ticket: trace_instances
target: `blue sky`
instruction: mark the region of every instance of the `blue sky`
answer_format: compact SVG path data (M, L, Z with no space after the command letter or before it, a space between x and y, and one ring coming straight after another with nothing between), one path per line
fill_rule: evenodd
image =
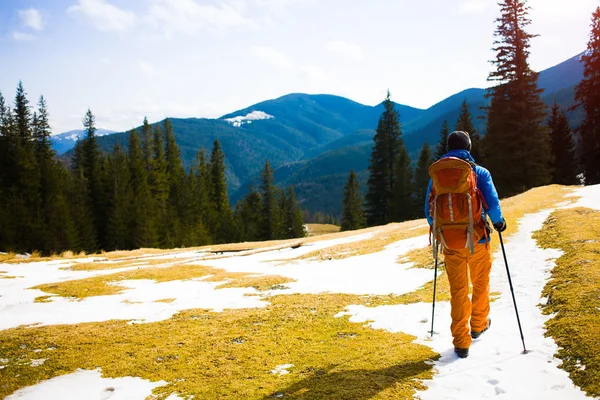
M486 87L493 36L498 9L494 0L149 0L0 0L0 90L11 103L18 80L22 81L33 104L41 93L48 99L54 133L80 128L83 115L88 107L95 113L99 128L125 130L140 125L145 115L152 122L166 117L217 117L258 102L293 92L337 94L365 104L374 105L380 102L389 87L396 102L422 108L426 108L451 95L469 87ZM530 64L535 71L548 68L584 50L588 38L591 13L600 4L598 0L529 0L533 22L528 31L541 35L532 41Z

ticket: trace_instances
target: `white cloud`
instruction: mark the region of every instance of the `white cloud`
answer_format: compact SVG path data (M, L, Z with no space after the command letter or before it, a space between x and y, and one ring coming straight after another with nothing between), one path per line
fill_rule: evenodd
M138 18L132 11L124 10L113 5L103 0L79 0L78 3L68 8L67 13L74 15L79 15L84 17L93 23L96 28L102 31L112 31L121 32L130 30L137 24Z
M19 17L24 27L30 28L36 31L41 31L44 29L45 23L43 19L42 15L40 11L34 8L28 9L19 11Z
M17 31L13 31L12 34L14 40L19 41L30 41L34 40L34 36L31 34Z
M363 53L362 49L358 44L351 42L347 42L340 40L335 40L328 43L326 49L342 57L357 61L363 58Z
M466 14L476 15L480 15L487 11L487 9L496 6L496 2L493 0L465 0L459 3L458 8L459 14L465 15Z
M320 67L313 65L302 65L293 61L285 54L269 46L257 46L252 49L256 57L289 74L298 76L313 81L321 81L326 79L326 74Z
M147 62L142 60L138 60L138 65L142 72L143 72L147 75L152 76L157 74L156 68L154 66Z
M275 66L280 68L284 68L288 69L293 67L293 62L286 55L279 51L271 47L265 46L256 46L253 50L255 55L259 58Z
M320 68L316 66L312 65L308 65L300 68L300 76L307 78L310 80L317 81L322 81L326 79L326 73Z
M531 8L531 18L535 21L539 19L543 20L547 23L555 21L562 21L560 22L580 20L584 16L587 21L591 21L592 13L598 5L598 0L581 0L566 2L563 0L529 0L528 4Z
M194 0L154 0L154 4L150 8L146 20L152 25L165 31L168 37L176 33L181 32L190 35L194 35L203 30L210 30L219 31L227 28L240 27L254 27L259 26L254 22L245 16L244 12L246 8L243 2L229 2L219 1L216 5L208 4L202 4Z

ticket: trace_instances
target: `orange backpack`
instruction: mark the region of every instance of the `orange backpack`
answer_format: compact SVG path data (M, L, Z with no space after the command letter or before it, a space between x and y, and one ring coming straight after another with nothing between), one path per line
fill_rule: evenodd
M433 219L433 223L430 234L433 239L433 257L437 259L438 243L446 248L451 249L469 248L471 255L474 251L474 244L487 234L486 224L482 216L482 208L486 202L477 187L477 176L471 164L461 159L453 157L448 157L440 160L431 165L429 172L432 182L432 188L429 199L430 214Z

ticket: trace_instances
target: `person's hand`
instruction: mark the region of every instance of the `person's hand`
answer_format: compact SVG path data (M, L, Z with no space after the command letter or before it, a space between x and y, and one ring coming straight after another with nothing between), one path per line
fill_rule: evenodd
M496 231L501 232L505 231L507 227L506 223L504 219L502 219L502 220L493 224L494 227Z

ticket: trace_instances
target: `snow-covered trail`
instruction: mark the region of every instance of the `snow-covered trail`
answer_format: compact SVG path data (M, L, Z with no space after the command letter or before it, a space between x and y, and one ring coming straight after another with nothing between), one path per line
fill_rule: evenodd
M431 322L431 304L420 303L409 305L383 306L371 308L362 306L349 306L346 312L337 316L350 315L350 322L367 322L372 328L412 334L417 337L416 341L430 347L441 354L441 358L435 364L436 374L432 380L424 382L429 389L419 393L418 398L425 400L462 400L486 398L501 395L511 399L543 399L553 400L589 399L570 379L567 372L558 368L561 361L554 357L558 349L553 339L545 336L544 322L553 316L543 315L539 305L546 300L541 298L541 294L557 258L562 254L560 250L539 248L531 235L542 227L543 223L554 210L550 209L526 216L520 220L519 231L505 240L505 244L514 290L528 354L524 354L501 248L495 253L491 277L491 289L501 293L500 298L491 304L492 327L480 339L473 341L468 359L459 359L454 355L450 330L450 306L448 302L436 303L435 334L431 339L428 333ZM600 210L600 185L592 187L579 189L573 194L582 197L568 207L581 206Z

